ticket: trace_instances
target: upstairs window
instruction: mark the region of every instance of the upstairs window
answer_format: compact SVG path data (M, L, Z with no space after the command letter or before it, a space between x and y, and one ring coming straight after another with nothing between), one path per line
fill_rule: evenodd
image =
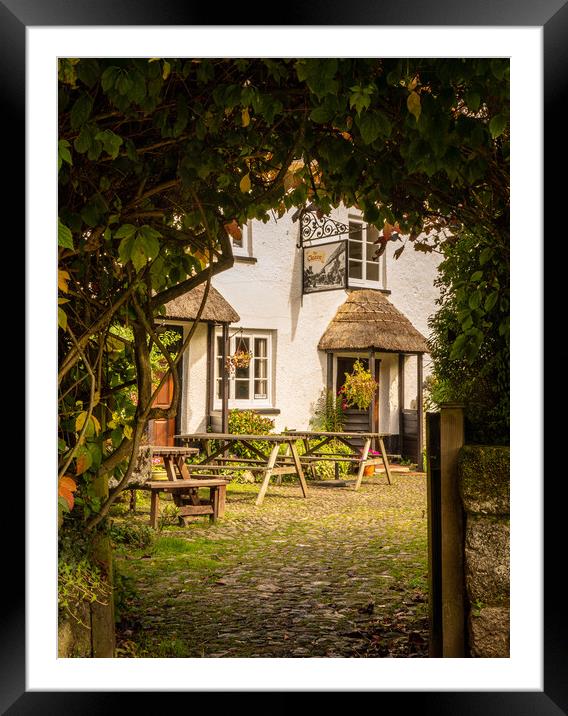
M245 225L240 226L240 237L235 236L231 236L233 255L236 257L252 257L252 222L248 221Z
M376 228L365 224L355 218L349 218L348 250L348 285L355 287L384 288L384 274L385 270L384 255L379 258L374 257L378 249L378 244L374 243L379 235Z

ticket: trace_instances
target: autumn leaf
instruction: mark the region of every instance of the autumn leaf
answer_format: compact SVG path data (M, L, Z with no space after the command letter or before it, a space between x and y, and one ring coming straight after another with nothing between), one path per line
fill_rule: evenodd
M242 119L242 127L247 127L250 123L250 117L249 113L248 108L244 108L241 113Z
M407 107L410 113L414 115L418 122L421 112L421 103L419 95L415 91L411 91L407 99Z
M234 241L238 242L242 242L242 232L238 222L234 219L233 221L224 225L225 228L228 234L232 237Z
M250 173L247 173L241 180L239 184L239 187L242 193L248 193L251 189L251 184Z
M74 498L73 493L64 486L60 485L59 488L59 496L64 498L70 511L74 507Z
M77 491L77 485L74 479L69 475L63 475L59 480L59 488L64 487L71 492Z
M63 291L61 292L68 293L68 283L70 279L70 274L66 271L62 270L58 270L58 290Z

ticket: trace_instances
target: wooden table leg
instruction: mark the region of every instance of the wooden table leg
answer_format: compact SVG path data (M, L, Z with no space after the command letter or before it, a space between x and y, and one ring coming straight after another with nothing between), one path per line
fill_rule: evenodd
M307 466L311 473L312 479L315 480L317 479L317 475L315 465L314 463L309 463L308 466ZM309 454L310 447L309 446L309 439L304 437L303 442L305 450L305 454Z
M386 473L389 486L391 483L390 468L383 440L380 436L378 440L382 458Z
M151 493L150 519L150 526L154 529L158 529L159 505L159 490L152 490Z
M256 501L256 506L260 506L262 504L269 482L278 455L279 449L279 445L276 441L274 444L270 454L265 472L264 478Z
M307 486L304 475L300 460L295 443L292 441L289 442L296 470L304 497L307 498Z
M365 442L359 466L358 474L357 479L355 486L355 490L358 490L361 484L365 466L365 462L367 459L371 443L371 439L367 438Z

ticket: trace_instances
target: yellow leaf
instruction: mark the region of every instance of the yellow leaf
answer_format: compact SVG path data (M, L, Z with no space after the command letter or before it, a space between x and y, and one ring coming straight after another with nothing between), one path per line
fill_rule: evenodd
M76 423L76 430L77 432L81 431L85 423L88 414L87 411L83 411L77 416Z
M90 419L94 427L95 433L97 435L100 431L100 424L97 418L93 415L92 415Z
M243 127L247 127L250 123L250 117L249 113L248 108L244 108L242 111L242 125Z
M407 106L410 113L414 115L418 122L421 112L421 104L419 95L413 90L409 95L407 99Z
M62 305L66 303L70 302L70 299L58 298L58 304L61 305Z
M58 325L64 330L66 330L67 326L67 316L63 309L59 308L58 308Z
M68 272L63 270L58 270L58 289L66 294L68 291L68 281L70 280L70 276Z
M251 186L250 173L247 173L241 180L239 186L240 189L242 193L247 193L251 190Z
M166 80L170 74L171 70L171 67L169 63L170 62L164 61L163 66L163 70L162 74L163 80Z
M133 432L132 427L131 427L127 425L123 426L123 434L128 440L132 439L132 436Z

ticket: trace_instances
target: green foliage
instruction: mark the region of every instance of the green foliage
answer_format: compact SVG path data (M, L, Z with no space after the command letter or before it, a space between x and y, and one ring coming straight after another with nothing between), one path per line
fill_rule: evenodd
M82 607L85 603L90 604L97 602L101 604L107 604L111 595L112 589L98 567L84 558L79 560L68 562L60 558L58 564L58 605L60 610L89 629L91 624L83 622L82 615Z
M235 434L241 434L262 435L271 433L274 428L274 420L263 416L252 410L236 410L229 410L228 419L228 424L229 432ZM235 444L231 449L235 456L245 458L257 458L258 456L252 451L246 447L240 444ZM262 451L266 451L266 444L259 441L254 441L250 444Z
M344 421L345 417L342 405L344 400L340 395L336 395L332 390L323 389L314 406L314 413L310 423L314 430L322 430L326 432L339 432L343 430Z
M369 371L365 369L361 361L356 360L351 374L345 374L345 382L339 391L349 406L364 410L368 409L378 388L378 384Z
M495 237L482 233L462 232L456 240L447 243L444 248L445 259L440 265L437 283L441 291L438 312L429 320L432 331L431 346L435 377L430 386L430 405L436 405L445 402L461 402L465 404L469 441L485 443L507 443L509 439L509 392L510 388L509 373L510 348L509 343L509 246Z
M155 532L147 525L134 523L122 522L120 523L113 523L110 527L109 532L112 542L116 545L127 545L136 548L143 549L152 545L155 538Z

